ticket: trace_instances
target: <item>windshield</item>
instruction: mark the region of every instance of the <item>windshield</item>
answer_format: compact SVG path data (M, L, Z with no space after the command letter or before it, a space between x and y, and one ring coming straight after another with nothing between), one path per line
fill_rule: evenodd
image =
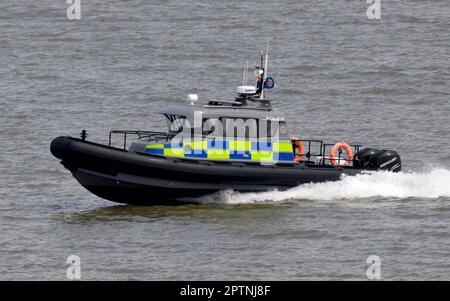
M170 132L181 132L183 129L185 124L186 118L185 116L171 115L165 115L167 119L167 124Z

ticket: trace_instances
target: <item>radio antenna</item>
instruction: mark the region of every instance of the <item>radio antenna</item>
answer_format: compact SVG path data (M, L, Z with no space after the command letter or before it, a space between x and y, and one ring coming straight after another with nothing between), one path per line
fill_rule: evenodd
M264 85L266 81L267 77L268 67L268 62L269 44L270 40L268 40L267 43L266 51L265 55L265 59L264 68L262 65L262 58L261 61L261 67L263 67L262 83L260 84L262 85L260 99L264 99Z

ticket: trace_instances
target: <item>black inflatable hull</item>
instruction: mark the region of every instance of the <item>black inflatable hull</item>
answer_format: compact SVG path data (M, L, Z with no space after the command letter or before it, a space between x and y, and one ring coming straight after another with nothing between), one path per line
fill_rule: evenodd
M145 154L138 154L70 137L58 137L51 142L51 151L73 175L81 185L94 194L100 197L114 202L144 205L171 204L177 204L181 202L192 201L196 198L229 189L242 192L249 192L266 191L275 189L284 190L304 183L334 181L339 180L342 174L354 175L362 171L358 169L348 168L318 167L303 167L297 164L262 165L258 164L204 161L191 159L167 158Z

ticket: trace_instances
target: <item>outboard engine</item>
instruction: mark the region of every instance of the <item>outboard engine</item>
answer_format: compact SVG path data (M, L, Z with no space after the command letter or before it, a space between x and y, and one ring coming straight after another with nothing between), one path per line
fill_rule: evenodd
M367 148L360 150L360 151L354 155L353 161L353 165L355 168L359 168L367 170L384 170L388 171L397 172L401 171L401 161L400 157L397 152L390 150L382 150Z

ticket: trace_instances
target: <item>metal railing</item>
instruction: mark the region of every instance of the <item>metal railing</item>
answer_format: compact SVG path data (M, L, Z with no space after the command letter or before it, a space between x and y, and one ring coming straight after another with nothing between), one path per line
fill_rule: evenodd
M112 139L113 135L118 134L124 135L123 136L123 149L126 150L127 142L127 137L132 136L137 136L138 140L142 140L146 139L149 142L163 141L167 142L174 137L174 136L175 135L162 132L149 131L129 130L114 130L109 132L109 147L113 146L112 145Z
M307 160L301 160L302 163L309 165L332 166L330 162L330 157L326 156L329 151L335 144L328 144L323 142L323 140L297 139L292 140L293 143L298 141L302 142L304 149L304 153L302 153L306 159ZM352 164L353 158L350 160L342 156L342 150L338 150L337 157L333 159L340 165L342 161ZM349 144L349 146L353 148L354 154L359 152L361 145L357 144ZM311 161L314 156L316 159L315 161ZM317 161L318 157L321 160Z
M328 144L323 142L323 140L301 139L292 139L295 148L295 142L299 141L302 142L304 150L302 154L306 160L302 158L301 163L309 165L332 166L330 159L326 155L330 148L334 146L334 144ZM148 142L169 142L177 134L173 134L162 132L150 131L128 130L114 130L109 132L109 141L108 146L112 147L113 136L118 134L123 135L123 149L127 150L127 138L130 136L137 136L137 140L145 140ZM353 158L350 160L342 156L342 150L339 151L334 159L340 166L342 161L352 164ZM357 144L348 144L353 149L355 153L359 152L361 145Z

